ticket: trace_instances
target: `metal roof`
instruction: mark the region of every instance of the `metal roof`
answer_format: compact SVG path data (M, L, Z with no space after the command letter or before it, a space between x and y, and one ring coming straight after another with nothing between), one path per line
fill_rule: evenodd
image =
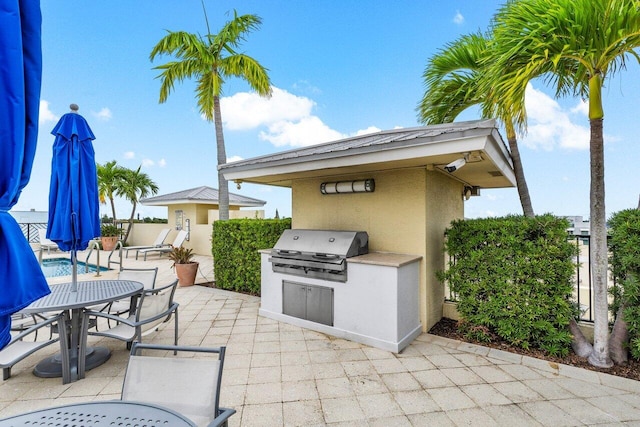
M484 187L510 187L515 185L511 158L507 147L497 129L495 119L449 123L411 128L401 128L363 135L221 165L219 169L228 180L286 186L290 186L293 179L315 176L329 176L343 173L362 172L395 168L424 166L439 168L467 153L476 152L483 161L460 170L456 176L469 184Z
M194 188L158 196L143 199L139 200L141 204L146 205L157 206L179 204L189 203L210 204L218 205L219 201L219 193L218 189L213 188L206 186L202 186ZM249 207L257 207L266 205L266 201L252 198L236 194L229 192L229 204L234 206Z

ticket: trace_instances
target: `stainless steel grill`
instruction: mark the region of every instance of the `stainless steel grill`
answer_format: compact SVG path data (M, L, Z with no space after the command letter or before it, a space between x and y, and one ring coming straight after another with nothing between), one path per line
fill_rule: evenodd
M272 264L273 271L288 274L342 282L347 282L347 258L368 253L368 233L361 231L342 231L298 229L289 229L283 233L272 250L269 260Z

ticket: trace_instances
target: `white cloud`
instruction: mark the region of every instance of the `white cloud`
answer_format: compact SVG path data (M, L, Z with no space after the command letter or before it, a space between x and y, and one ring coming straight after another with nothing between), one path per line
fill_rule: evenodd
M274 145L279 147L288 145L294 147L308 146L340 139L345 136L341 133L330 128L325 124L316 116L309 116L295 122L289 121L280 121L270 125L267 132L261 131L259 135L261 139L271 142Z
M39 123L40 125L48 123L55 122L60 119L49 109L49 102L45 100L40 100L39 109Z
M135 157L135 152L131 151L128 151L123 154L124 159L134 159Z
M268 98L262 97L255 93L242 92L221 99L221 106L223 121L229 130L245 130L282 121L294 121L310 115L315 103L308 98L294 95L284 90L274 87L272 96Z
M456 11L456 14L454 15L453 22L454 23L458 25L462 25L465 21L465 20L464 16L459 12L461 11Z
M365 135L367 134L376 133L381 131L382 130L374 126L370 126L367 128L362 130L358 130L355 134L357 136Z
M344 138L348 136L336 130L332 129L317 116L312 114L316 104L312 99L302 96L298 96L281 89L274 87L272 96L268 98L261 97L255 93L242 92L221 99L221 105L223 120L227 130L246 130L260 128L259 138L272 144L277 147L289 146L294 147L303 147ZM357 131L354 135L361 135L381 131L376 126L370 126L369 128Z
M110 109L105 107L106 108L102 108L99 112L92 112L92 115L98 119L104 121L109 121L112 117L112 113Z
M235 162L238 161L243 160L243 158L239 156L236 155L236 156L227 157L227 163Z
M527 135L523 138L522 143L533 149L541 148L547 150L552 150L557 147L568 149L589 149L590 128L572 123L569 113L563 110L555 100L528 84L525 95L525 101L528 123ZM579 105L570 111L582 112L584 107Z
M145 167L152 167L156 164L155 163L153 160L144 158L142 161L142 166Z
M159 167L165 167L167 163L165 159L163 158L162 158L157 162L159 163L157 163Z

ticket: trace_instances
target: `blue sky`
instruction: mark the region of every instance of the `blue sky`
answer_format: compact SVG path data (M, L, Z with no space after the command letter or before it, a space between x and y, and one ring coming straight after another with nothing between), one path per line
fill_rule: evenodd
M264 22L259 30L249 35L241 50L268 67L275 93L268 101L250 93L245 82L230 79L224 88L222 107L228 160L248 158L378 130L418 126L415 109L423 93L422 74L428 58L447 43L466 33L484 30L502 1L483 0L419 1L287 1L283 0L229 1L205 0L211 30L216 33L235 8L239 14L256 13ZM14 210L47 210L52 137L49 132L71 103L77 103L96 135L94 143L98 163L114 160L127 168L141 167L159 186L159 195L203 185L217 187L214 127L200 117L194 97L194 82L178 84L166 103L158 104L160 82L153 67L167 61L168 57L149 62L149 51L169 30L207 33L200 0L115 0L101 2L42 0L44 58L39 143L32 177ZM542 82L534 82L527 95L529 134L521 140L521 154L535 212L589 217L589 178L588 121L584 102L579 99L554 100ZM639 66L629 63L626 71L609 80L604 92L606 201L608 213L637 206L640 189L636 162L640 155L636 120L640 91ZM465 203L465 215L471 218L522 213L515 188L485 191ZM232 183L230 191L267 201L266 216L291 214L290 193L287 189L245 184L239 192ZM141 216L167 216L164 208L139 206ZM127 202L117 201L118 218L128 217L131 207ZM476 111L466 111L459 120L479 119ZM111 213L106 205L100 211Z

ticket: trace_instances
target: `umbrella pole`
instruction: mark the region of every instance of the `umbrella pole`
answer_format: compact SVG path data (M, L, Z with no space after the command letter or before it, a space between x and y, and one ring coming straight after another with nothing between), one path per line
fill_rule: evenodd
M77 290L77 254L75 249L71 250L72 273L72 292L76 292Z

